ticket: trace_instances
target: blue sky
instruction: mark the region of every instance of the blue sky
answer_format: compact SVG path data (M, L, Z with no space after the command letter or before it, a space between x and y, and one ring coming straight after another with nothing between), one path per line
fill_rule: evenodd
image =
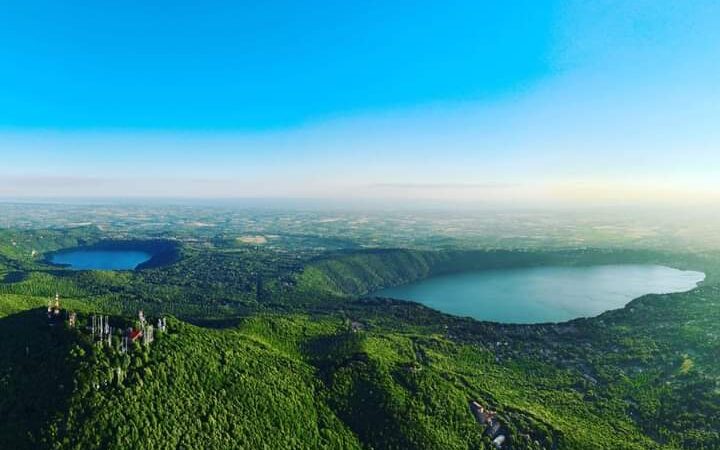
M688 198L720 199L716 170L720 165L720 25L720 3L710 1L635 1L423 2L91 2L9 1L0 5L0 189L0 196L305 197L345 199L411 199L518 204L684 201Z
M5 45L2 71L3 97L7 105L0 118L5 125L78 129L123 128L195 130L251 130L280 128L351 113L437 101L489 98L517 89L547 73L552 9L537 2L522 2L507 10L473 1L451 2L199 2L47 2L36 4L23 2L4 7L6 19L0 35Z

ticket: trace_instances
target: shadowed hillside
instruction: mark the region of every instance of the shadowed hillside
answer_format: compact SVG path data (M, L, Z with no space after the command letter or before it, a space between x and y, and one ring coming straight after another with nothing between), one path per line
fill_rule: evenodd
M67 412L70 399L76 385L76 361L71 355L76 343L75 337L62 326L48 326L44 309L40 308L13 313L0 319L0 403L0 448L15 449L35 449L45 445L40 437L52 437L54 432L49 425Z

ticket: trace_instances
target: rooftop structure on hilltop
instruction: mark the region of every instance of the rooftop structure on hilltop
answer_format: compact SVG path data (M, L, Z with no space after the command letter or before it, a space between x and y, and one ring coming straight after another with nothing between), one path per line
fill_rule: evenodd
M59 293L56 293L54 298L48 301L47 315L48 323L51 327L55 325L61 321L61 311Z

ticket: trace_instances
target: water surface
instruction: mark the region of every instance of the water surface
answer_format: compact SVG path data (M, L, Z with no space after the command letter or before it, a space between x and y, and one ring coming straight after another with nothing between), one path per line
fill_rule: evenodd
M133 270L140 264L144 263L152 258L152 254L144 251L128 250L101 250L80 249L59 252L51 255L50 260L51 264L66 265L75 270Z
M446 313L490 321L510 323L533 323L566 321L574 318L594 316L611 309L621 308L631 300L643 295L682 292L694 289L705 276L702 272L684 271L657 265L600 265L584 267L571 267L551 266L479 271L438 276L401 286L378 291L372 295L415 301Z

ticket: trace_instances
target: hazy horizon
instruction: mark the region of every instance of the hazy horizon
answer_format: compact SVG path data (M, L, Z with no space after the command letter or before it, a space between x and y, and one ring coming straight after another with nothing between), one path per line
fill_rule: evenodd
M0 198L77 198L312 199L329 202L437 203L491 207L671 206L713 204L720 200L717 170L720 165L720 91L715 87L720 76L720 30L712 20L720 14L720 4L713 2L527 2L509 7L461 1L440 7L432 3L413 4L412 12L401 5L337 6L330 4L257 6L216 2L193 7L167 3L121 7L102 5L61 7L40 0L37 12L25 3L0 7L9 24L0 34L6 43L0 65Z
M222 198L216 197L150 197L146 196L130 197L0 197L0 204L8 206L15 205L21 207L42 206L96 208L132 207L137 208L162 207L180 207L192 209L206 208L233 211L312 212L329 214L340 213L376 214L391 213L409 214L414 217L421 217L426 214L439 214L470 218L486 214L553 214L559 217L577 216L575 220L582 220L604 213L609 221L623 217L649 223L660 221L667 221L690 224L700 219L708 226L720 222L720 211L716 211L714 203L660 204L645 203L641 204L619 203L598 204L594 203L580 205L569 203L544 204L515 202L509 204L470 202L455 202L448 200L418 200L307 198L251 197Z

